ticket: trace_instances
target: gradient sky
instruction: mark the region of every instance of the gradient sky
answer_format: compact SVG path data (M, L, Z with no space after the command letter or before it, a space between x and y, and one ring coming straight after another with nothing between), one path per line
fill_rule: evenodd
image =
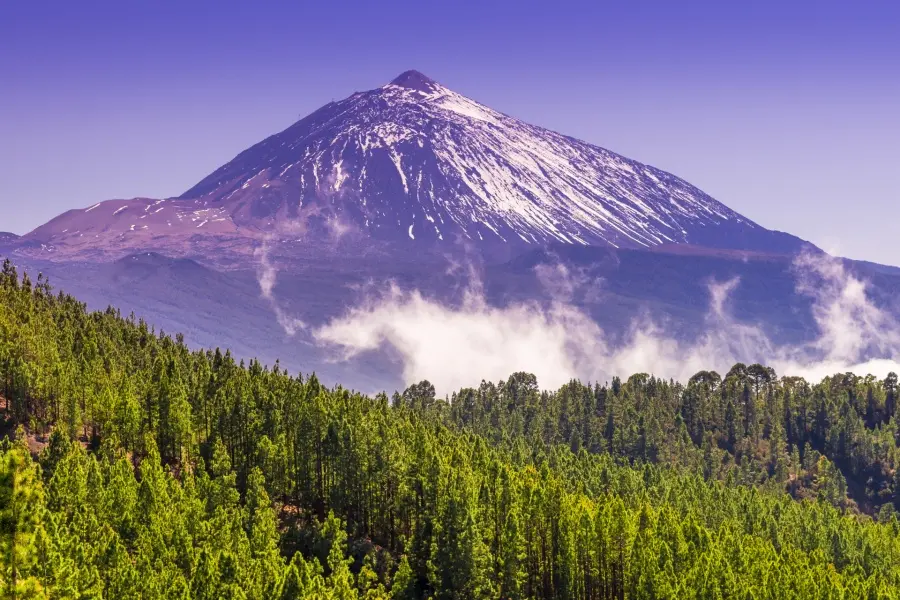
M588 141L677 174L762 225L793 233L843 255L897 265L900 261L897 209L900 202L900 9L895 2L694 2L547 2L533 8L520 0L469 2L318 2L80 1L5 0L0 7L0 229L23 233L65 210L119 197L178 195L239 152L331 100L384 84L405 69L415 68L455 90L503 112Z

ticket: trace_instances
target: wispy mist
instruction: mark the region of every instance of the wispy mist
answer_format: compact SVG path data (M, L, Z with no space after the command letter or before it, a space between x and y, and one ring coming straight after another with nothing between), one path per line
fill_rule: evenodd
M266 239L260 247L255 250L254 254L258 260L257 278L262 296L269 302L279 324L288 336L292 336L307 326L304 322L287 314L281 306L273 292L277 277L277 269L271 261L269 254L269 239Z
M556 388L575 376L584 380L607 381L613 376L643 372L684 381L699 370L715 369L725 372L736 362L760 362L773 367L781 374L802 376L813 379L844 371L883 376L891 370L900 370L900 327L891 315L877 307L867 295L867 283L847 272L839 260L821 256L803 255L794 262L797 292L812 298L812 312L820 334L809 343L789 346L774 344L758 324L738 322L728 310L730 300L740 293L740 279L709 283L709 307L702 330L692 343L679 341L649 317L632 321L624 341L612 346L609 337L587 314L570 302L576 289L590 283L561 265L542 266L538 276L553 299L547 306L532 301L497 308L488 304L475 281L461 304L452 306L426 297L417 291L404 292L392 284L338 318L312 331L318 343L337 348L344 359L390 346L402 359L402 374L406 384L428 378L441 394L478 383L482 379L499 380L518 370L534 373L544 387Z
M347 189L333 172L325 176L316 191L318 201L300 207L296 217L278 219L276 228L264 237L262 244L254 250L254 255L257 260L257 281L260 287L261 294L270 304L278 322L289 338L308 327L305 322L288 314L274 294L274 288L278 273L278 269L271 255L271 246L281 241L300 241L310 237L314 221L323 224L319 242L325 244L336 244L349 234L355 231L353 224L344 219L328 207L333 200L344 197L347 193Z

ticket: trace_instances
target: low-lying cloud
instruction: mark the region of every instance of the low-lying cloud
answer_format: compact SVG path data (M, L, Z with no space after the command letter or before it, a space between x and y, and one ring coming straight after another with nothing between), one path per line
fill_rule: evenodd
M546 267L538 275L554 298L549 304L527 302L501 307L489 306L477 285L473 285L459 305L447 305L414 291L402 291L393 285L313 332L316 342L338 349L344 359L391 346L402 361L402 377L407 384L428 378L442 395L485 380L500 380L519 370L534 373L544 388L556 388L576 376L582 380L607 381L614 375L625 376L640 372L684 381L700 370L715 369L725 373L735 362L767 364L783 375L798 375L814 380L845 370L882 377L890 371L900 369L900 326L890 314L877 307L868 296L866 282L848 273L841 261L825 256L804 255L795 260L796 290L812 298L812 314L820 334L808 344L776 346L758 325L738 322L728 311L729 299L740 293L740 279L709 283L710 303L702 333L690 344L676 339L648 317L632 322L624 341L612 345L609 337L589 316L570 302L575 289L585 282L561 265Z
M318 341L340 346L346 358L387 345L393 346L403 360L403 380L408 383L428 378L440 390L447 391L475 383L482 378L498 379L518 370L532 371L547 385L588 369L591 354L602 351L603 331L581 311L559 302L546 309L534 304L520 304L502 308L489 306L480 294L468 293L460 307L448 307L422 296L418 291L404 292L392 286L383 296L352 310L342 318L333 321L315 332Z

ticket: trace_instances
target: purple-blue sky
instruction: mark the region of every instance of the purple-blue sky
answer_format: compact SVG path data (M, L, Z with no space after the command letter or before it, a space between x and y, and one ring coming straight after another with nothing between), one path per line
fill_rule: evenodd
M329 101L383 84L410 67L496 109L605 147L679 175L760 224L794 233L847 256L900 265L900 236L896 232L900 162L900 7L890 2L646 2L547 2L535 7L517 0L470 2L313 2L81 1L6 0L0 8L0 229L23 233L67 209L117 197L178 195L242 150Z

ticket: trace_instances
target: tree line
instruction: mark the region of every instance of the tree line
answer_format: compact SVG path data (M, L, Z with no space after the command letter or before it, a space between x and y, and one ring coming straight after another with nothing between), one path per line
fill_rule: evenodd
M813 497L825 499L838 507L868 513L886 522L900 507L900 452L900 417L897 413L897 374L891 373L883 380L846 373L837 374L813 385L798 377L778 377L770 367L737 364L724 377L713 371L701 371L684 384L637 373L623 382L615 377L610 385L586 385L574 380L554 393L540 391L533 375L520 373L499 384L487 383L455 393L448 404L435 399L431 385L423 381L395 398L400 402L439 414L445 424L486 437L496 444L523 437L539 445L565 444L574 452L606 453L632 464L649 462L677 466L713 479L783 491L799 499Z

